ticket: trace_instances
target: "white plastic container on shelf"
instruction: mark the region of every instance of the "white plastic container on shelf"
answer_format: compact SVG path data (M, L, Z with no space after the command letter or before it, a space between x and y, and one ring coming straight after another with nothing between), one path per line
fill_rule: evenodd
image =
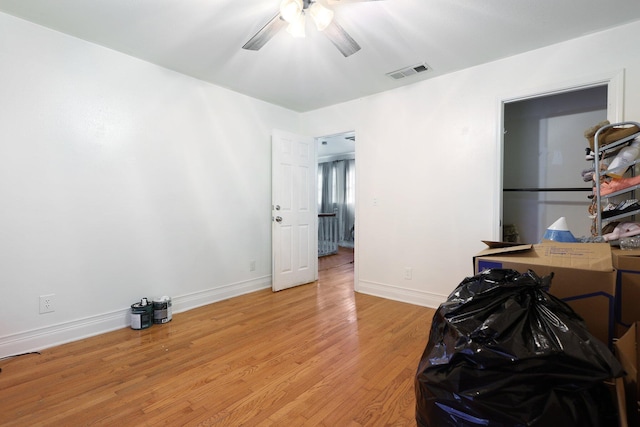
M640 139L636 138L630 145L620 150L620 151L612 161L605 172L606 175L615 178L621 178L629 167L633 164L640 155Z

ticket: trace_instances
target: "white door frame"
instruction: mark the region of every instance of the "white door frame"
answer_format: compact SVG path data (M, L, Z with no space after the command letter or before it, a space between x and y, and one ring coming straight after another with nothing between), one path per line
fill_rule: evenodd
M607 85L607 119L612 123L624 121L624 69L607 73L556 84L541 88L524 91L520 93L501 97L498 106L500 118L497 131L498 139L499 166L495 179L498 190L495 194L497 199L494 205L500 207L494 218L494 239L501 240L502 234L503 200L504 135L504 110L505 104L520 101L547 96Z

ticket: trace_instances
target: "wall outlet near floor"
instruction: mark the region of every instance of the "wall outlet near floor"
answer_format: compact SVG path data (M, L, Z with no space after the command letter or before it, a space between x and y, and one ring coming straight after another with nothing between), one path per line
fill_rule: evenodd
M407 280L411 280L412 278L412 268L410 267L405 267L404 275L404 279Z
M55 294L49 294L47 295L43 295L39 297L39 313L42 314L52 312L56 311L55 310Z
M256 262L255 260L251 260L249 263L249 270L251 271L255 271L256 267Z

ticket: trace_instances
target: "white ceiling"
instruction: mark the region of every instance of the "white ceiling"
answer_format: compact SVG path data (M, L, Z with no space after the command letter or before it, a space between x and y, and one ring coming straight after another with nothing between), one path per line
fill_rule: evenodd
M321 160L325 158L351 153L355 153L355 132L349 132L317 138L318 146L317 157Z
M393 0L357 2L344 0L332 5L338 22L363 48L347 59L309 22L306 39L295 39L282 30L258 52L241 49L245 42L278 12L279 0L0 0L0 10L5 12L247 95L300 112L308 111L372 94L602 30L640 19L640 0ZM397 81L387 77L386 73L424 62L431 67L431 71Z

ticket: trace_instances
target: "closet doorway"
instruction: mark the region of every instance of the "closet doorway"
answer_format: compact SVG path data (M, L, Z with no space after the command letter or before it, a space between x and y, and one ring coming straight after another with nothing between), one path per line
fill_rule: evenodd
M337 263L353 262L354 258L355 238L355 170L356 166L355 153L355 131L315 138L317 143L317 156L318 168L317 172L318 234L318 246L319 266L331 266Z
M608 118L608 108L611 104L609 85L605 82L589 87L514 100L503 104L503 127L502 226L502 240L525 243L539 243L549 225L561 217L565 217L570 230L576 238L591 235L592 220L588 212L592 183L584 178L586 172L593 164L586 159L587 140L584 135L585 130Z

